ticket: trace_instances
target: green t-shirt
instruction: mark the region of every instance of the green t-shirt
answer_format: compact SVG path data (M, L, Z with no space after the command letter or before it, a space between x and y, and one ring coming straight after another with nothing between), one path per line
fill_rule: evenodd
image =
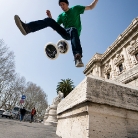
M72 27L75 27L78 31L79 37L80 35L82 27L81 24L80 14L83 14L85 9L85 6L84 6L76 5L78 6L74 6L70 8L67 12L64 12L59 15L57 19L57 23L61 25L62 23L65 29Z

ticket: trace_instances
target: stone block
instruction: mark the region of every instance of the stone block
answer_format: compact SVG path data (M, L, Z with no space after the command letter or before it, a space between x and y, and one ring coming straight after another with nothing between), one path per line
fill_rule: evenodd
M57 109L58 119L57 129L56 134L63 138L124 138L128 137L133 138L138 138L138 88L127 85L113 81L99 78L91 76L87 76L67 97L60 102Z

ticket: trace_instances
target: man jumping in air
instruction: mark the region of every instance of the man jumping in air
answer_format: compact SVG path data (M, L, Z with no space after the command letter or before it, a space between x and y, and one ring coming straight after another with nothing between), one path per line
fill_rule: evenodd
M69 4L68 0L59 0L59 5L63 11L63 13L61 13L58 17L56 22L52 17L51 12L48 10L46 10L46 13L48 17L42 20L35 21L27 23L22 22L19 16L17 15L14 16L15 21L17 26L24 36L25 35L26 35L32 32L33 32L49 27L53 28L62 38L67 40L71 40L72 50L74 56L75 62L75 66L78 67L84 67L84 65L81 58L82 58L82 49L80 41L80 36L82 27L81 24L80 14L83 14L85 10L92 10L96 5L98 1L99 0L94 0L89 6L85 6L77 5L70 8L69 9ZM62 23L64 27L60 26Z

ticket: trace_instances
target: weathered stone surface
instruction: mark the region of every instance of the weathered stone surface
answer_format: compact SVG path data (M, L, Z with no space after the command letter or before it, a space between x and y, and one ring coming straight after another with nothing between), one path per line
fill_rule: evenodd
M129 86L124 84L120 84L112 81L112 84L111 81L107 80L94 79L94 77L88 77L87 80L87 94L86 96L88 101L99 103L106 104L118 107L120 107L124 108L138 111L138 88L136 87Z
M82 105L78 105L75 109L75 107L67 111L62 114L58 115L58 123L56 133L57 135L63 138L85 138L89 135L89 131L86 129L90 129L88 127L89 122L88 109L88 108L86 104L80 104Z
M92 76L88 76L63 100L59 104L57 109L58 117L58 122L57 129L56 133L63 138L124 138L129 137L138 138L138 88L108 80L97 78Z
M86 82L87 84L86 79L84 79L70 94L58 104L57 113L57 114L66 110L81 103L82 101L83 103L86 99Z
M138 112L138 88L136 87L134 87L120 83L110 80L100 78L89 75L89 76L84 79L68 96L59 103L57 111L58 114L75 106L86 101L89 101L99 103L106 104L118 107L127 108L125 109L137 110Z
M88 106L89 110L89 119L90 117L89 124L89 137L92 138L137 138L138 136L138 112L132 111L130 109L130 111L123 108L119 108L113 107L107 105L93 104L90 103Z

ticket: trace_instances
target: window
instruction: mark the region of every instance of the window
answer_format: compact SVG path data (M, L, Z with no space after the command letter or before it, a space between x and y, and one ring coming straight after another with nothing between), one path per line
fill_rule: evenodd
M135 54L136 59L138 62L138 52L137 54Z
M14 107L13 110L18 111L21 109L18 107Z
M122 72L123 70L123 65L121 63L119 66L119 71Z
M110 73L107 74L107 79L110 79Z

